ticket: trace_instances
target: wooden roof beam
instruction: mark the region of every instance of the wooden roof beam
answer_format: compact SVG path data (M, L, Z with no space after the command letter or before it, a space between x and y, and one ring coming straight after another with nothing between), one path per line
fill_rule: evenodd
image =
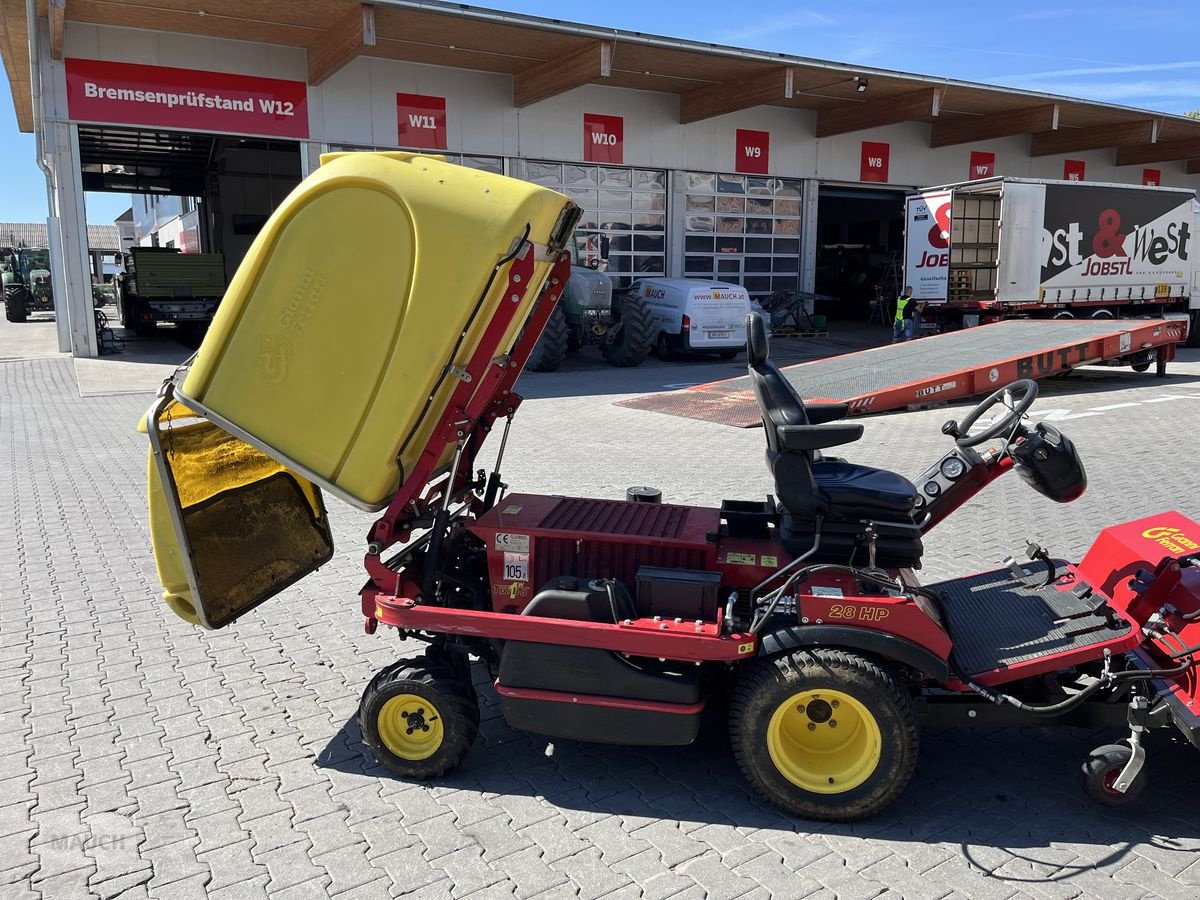
M63 47L65 23L66 0L49 0L48 7L48 16L50 35L51 53L52 59L59 60L63 59Z
M1190 160L1186 163L1185 172L1189 175L1200 175L1200 158Z
M1119 124L1066 129L1036 133L1032 136L1030 154L1035 157L1054 155L1115 147L1131 144L1153 144L1157 139L1157 122L1153 118Z
M936 87L927 87L902 94L879 98L818 111L815 136L821 138L910 121L925 122L938 116L944 89Z
M694 89L681 95L679 118L680 124L687 124L761 105L767 105L792 98L794 70L790 67L780 67L765 74L760 74L730 82L710 85Z
M317 40L307 47L308 63L308 82L312 85L319 85L361 54L365 49L376 46L375 7L371 3L356 3L329 29L321 33Z
M610 76L615 46L613 41L600 40L592 42L576 51L534 66L515 75L513 88L515 108L522 108L573 89Z
M1123 147L1117 148L1116 165L1120 166L1193 159L1200 156L1200 138L1187 140L1158 142L1157 143Z
M1059 109L1058 104L1048 104L1040 106L987 115L957 118L936 122L931 130L930 147L935 148L1017 135L1056 131L1058 127Z

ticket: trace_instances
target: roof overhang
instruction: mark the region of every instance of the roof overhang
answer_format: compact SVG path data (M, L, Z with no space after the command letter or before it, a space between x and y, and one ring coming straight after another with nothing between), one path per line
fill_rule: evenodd
M1200 139L1200 121L1151 111L1001 87L597 27L429 0L294 0L208 0L192 9L119 0L37 0L38 14L48 19L53 54L61 57L64 25L69 21L206 36L304 48L308 53L309 83L319 84L360 55L508 75L513 78L514 106L527 106L588 83L673 94L680 97L680 121L686 123L762 105L815 112L817 135L845 134L908 120L931 124L930 145L936 147L1016 135L1032 135L1032 152L1039 155L1111 148L1119 150L1117 163L1164 158L1154 145L1169 140L1171 158ZM22 132L32 130L25 0L0 0L0 49Z

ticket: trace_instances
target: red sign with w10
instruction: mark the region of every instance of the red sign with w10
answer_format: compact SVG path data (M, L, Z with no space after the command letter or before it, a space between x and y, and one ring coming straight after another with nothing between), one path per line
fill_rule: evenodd
M589 162L623 164L623 117L590 113L584 113L583 122L584 160Z

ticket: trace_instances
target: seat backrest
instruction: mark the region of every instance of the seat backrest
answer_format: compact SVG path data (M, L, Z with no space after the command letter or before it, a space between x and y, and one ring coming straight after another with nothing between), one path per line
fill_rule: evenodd
M804 425L809 423L804 404L792 385L769 358L769 341L764 321L758 314L747 315L746 327L749 374L763 421L768 447L774 453L783 451L777 428L789 425Z

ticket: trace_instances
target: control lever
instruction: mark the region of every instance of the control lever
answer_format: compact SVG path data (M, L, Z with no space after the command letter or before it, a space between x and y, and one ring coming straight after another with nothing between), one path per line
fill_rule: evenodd
M957 440L961 435L959 424L956 420L947 420L941 427L941 433Z
M1025 555L1030 562L1041 561L1045 563L1047 568L1046 578L1041 586L1047 587L1055 583L1058 577L1056 566L1047 551L1034 541L1028 541L1026 546ZM1018 564L1013 556L1005 558L1005 563L1016 580L1023 581L1031 574L1022 565Z

